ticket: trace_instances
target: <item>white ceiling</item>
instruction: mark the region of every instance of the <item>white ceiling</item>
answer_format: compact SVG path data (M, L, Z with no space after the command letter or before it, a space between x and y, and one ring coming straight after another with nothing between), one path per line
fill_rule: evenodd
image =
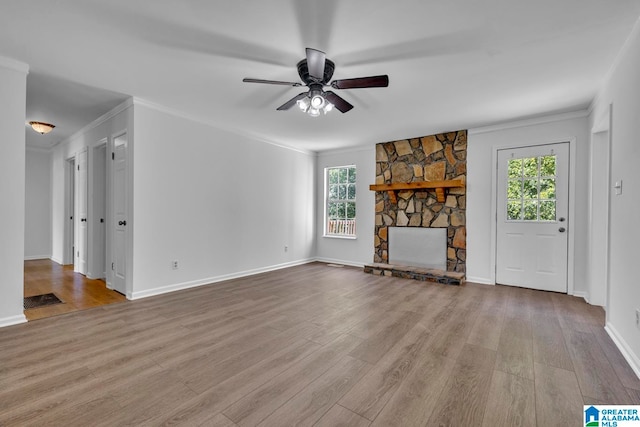
M84 85L32 71L27 78L27 102L26 121L39 121L54 124L56 129L47 135L41 135L32 130L30 126L26 124L26 145L31 147L48 148L73 134L107 112L111 110L128 98L128 96Z
M353 146L479 126L557 112L572 111L587 108L640 15L640 0L271 0L155 1L105 0L2 0L0 7L0 55L29 63L27 118L59 124L47 141L49 145L79 129L130 95L236 131L297 148L316 151ZM341 90L337 92L356 107L345 115L337 111L318 118L311 118L296 110L276 111L277 107L303 90L299 88L242 83L242 77L298 81L295 64L304 57L305 46L323 50L336 65L334 79L389 74L389 88Z

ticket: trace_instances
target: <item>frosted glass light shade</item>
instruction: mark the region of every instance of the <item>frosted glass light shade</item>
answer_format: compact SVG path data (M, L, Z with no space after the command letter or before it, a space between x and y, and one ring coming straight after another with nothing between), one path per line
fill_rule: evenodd
M47 123L34 121L30 121L29 123L34 131L44 135L52 131L55 126L51 124Z

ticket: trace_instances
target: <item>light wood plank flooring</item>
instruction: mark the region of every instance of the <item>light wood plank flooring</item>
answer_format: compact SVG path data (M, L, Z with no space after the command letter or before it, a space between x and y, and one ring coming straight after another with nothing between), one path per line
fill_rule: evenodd
M157 425L268 426L305 425L330 426L465 426L561 426L581 424L583 403L640 404L640 383L603 330L603 311L571 296L509 287L468 284L458 287L364 274L360 269L314 263L155 297L100 307L0 329L0 426L87 426Z
M62 266L48 259L24 261L24 296L27 297L49 293L53 293L65 303L24 310L24 315L30 320L45 318L57 315L118 302L126 301L125 296L107 288L104 281L88 279L83 275L74 272L72 265Z

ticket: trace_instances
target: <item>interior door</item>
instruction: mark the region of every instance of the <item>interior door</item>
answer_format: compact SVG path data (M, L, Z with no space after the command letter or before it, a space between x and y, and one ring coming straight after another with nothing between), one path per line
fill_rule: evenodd
M86 275L87 271L88 239L88 224L87 220L88 216L88 178L87 169L88 161L87 151L85 150L76 155L75 170L75 195L74 199L75 207L75 231L74 244L75 250L74 271Z
M496 283L559 292L567 292L568 264L568 227L569 167L569 143L560 143L498 151L497 208L497 236Z
M127 136L124 134L115 138L114 137L112 163L113 163L112 172L112 198L113 214L112 233L113 237L112 256L112 285L114 290L126 295L126 276L127 268L126 264L127 244Z

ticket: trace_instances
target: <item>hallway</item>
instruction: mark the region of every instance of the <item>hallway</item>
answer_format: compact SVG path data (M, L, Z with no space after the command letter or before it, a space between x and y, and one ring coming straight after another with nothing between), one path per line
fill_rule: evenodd
M73 265L62 266L48 259L24 261L24 297L50 293L54 293L63 303L25 310L25 315L29 321L105 305L120 302L126 301L126 297L115 291L106 288L104 280L93 280L73 271Z

